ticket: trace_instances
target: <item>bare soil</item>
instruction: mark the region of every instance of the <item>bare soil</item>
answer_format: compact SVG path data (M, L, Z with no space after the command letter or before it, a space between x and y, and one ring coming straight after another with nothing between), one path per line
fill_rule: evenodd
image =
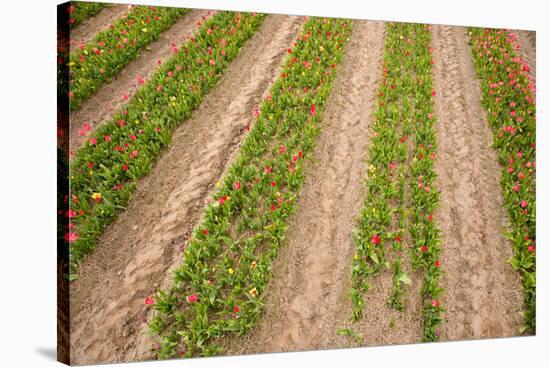
M435 66L436 114L438 119L439 155L436 167L439 174L438 187L441 192L440 206L436 214L442 237L443 249L440 266L446 271L441 282L446 291L442 305L446 309L442 340L452 340L488 338L519 335L523 299L520 281L515 271L506 261L512 254L512 245L504 236L507 218L499 183L500 169L495 152L492 147L492 135L480 103L481 97L479 83L475 76L466 30L462 27L433 26L433 39Z
M279 254L273 265L273 274L266 293L266 305L262 318L254 329L245 337L231 337L224 341L226 355L336 348L345 345L346 339L336 334L339 319L351 316L351 310L347 296L354 246L351 236L355 218L357 218L364 198L363 179L365 175L365 163L370 132L369 127L375 99L375 90L381 69L384 29L382 22L356 21L349 43L326 109L322 125L323 130L317 141L314 160L306 169L306 180L298 199L298 210L290 221L291 225L287 233L287 245L280 249Z
M377 87L381 74L384 40L384 22L356 21L326 109L313 160L306 166L306 179L298 200L298 209L291 219L286 246L280 249L266 294L266 307L258 324L247 336L223 338L226 355L323 349L357 346L416 343L422 339L422 322L420 293L421 275L411 271L406 247L404 267L413 283L407 290L405 312L396 311L386 306L392 285L392 273L388 270L373 278L361 320L352 323L349 297L351 265L355 247L351 238L365 197L363 181L367 175L366 164ZM152 359L146 321L150 313L143 300L157 289L171 286L171 271L181 262L181 252L202 215L205 201L212 193L238 152L253 110L267 93L281 63L304 21L303 17L270 15L230 66L226 74L191 117L175 131L171 145L157 162L150 175L142 179L129 206L107 230L98 242L96 251L87 258L80 268L80 279L71 284L71 363L76 364L119 362ZM512 245L504 236L508 220L499 183L501 170L492 146L492 135L481 106L479 82L475 77L466 29L462 27L433 26L435 101L439 150L436 166L441 197L436 216L442 239L441 265L445 272L441 282L446 291L441 302L445 310L441 340L476 339L519 335L523 297L520 278L506 261L512 254ZM135 94L135 75L147 78L157 69L156 59L168 57L171 43L181 43L194 31L196 22L207 11L193 10L169 30L143 55L88 101L70 118L74 134L86 120L95 127L123 105L122 94ZM521 53L535 74L533 33L518 32ZM350 328L364 338L360 341L335 333L340 328ZM71 144L78 147L80 137L71 137Z
M534 31L517 30L513 32L517 35L517 40L520 46L519 52L521 57L524 59L530 68L530 74L536 79L536 32Z
M149 176L141 180L130 205L106 231L98 242L96 251L87 258L79 269L80 277L71 287L71 363L81 364L132 361L153 358L147 351L148 341L145 322L149 312L143 300L171 279L170 269L181 261L181 252L203 210L205 199L212 193L216 182L220 180L238 149L246 127L252 118L252 113L277 73L277 67L282 61L287 49L296 36L304 21L303 17L281 16L270 15L256 34L247 42L218 85L212 90L192 117L176 130L170 147L159 160Z
M192 9L167 30L160 35L158 39L150 44L147 49L143 50L138 58L131 62L117 75L109 82L100 87L98 91L82 104L78 110L72 112L70 116L70 147L73 152L82 146L90 133L81 136L79 130L85 131L83 127L85 123L89 124L92 132L113 115L115 111L127 103L123 96L132 97L140 87L137 81L138 76L147 81L159 67L157 60L163 61L172 55L172 44L180 45L189 39L198 28L197 22L208 15L209 10Z
M104 8L100 12L79 24L78 26L72 29L70 35L71 39L70 42L72 47L77 47L81 44L90 42L96 34L106 29L118 18L128 12L128 5L124 4L119 4Z

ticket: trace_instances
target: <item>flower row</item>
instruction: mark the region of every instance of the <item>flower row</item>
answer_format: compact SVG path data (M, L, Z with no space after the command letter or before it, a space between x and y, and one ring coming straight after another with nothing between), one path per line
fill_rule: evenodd
M526 63L518 54L519 46L514 34L506 30L471 28L470 33L472 44L472 54L477 75L480 80L483 97L482 103L487 112L487 120L493 132L494 147L498 154L499 161L502 166L501 184L505 201L511 224L507 234L513 245L514 254L510 261L511 265L520 273L523 281L525 306L523 332L535 333L536 327L536 201L536 113L535 82Z
M263 19L263 15L220 12L202 24L196 35L179 49L174 50L174 56L161 65L158 70L136 93L123 108L115 113L111 121L104 123L75 154L70 170L71 194L71 209L65 214L71 219L70 230L65 236L71 247L71 268L74 277L77 262L94 249L96 241L105 226L114 220L117 210L123 209L129 201L137 180L147 174L162 148L169 144L173 130L190 116L193 110L198 107L202 99L223 75L228 65L239 53L240 49L259 27Z
M433 167L436 151L433 110L433 93L431 78L430 32L425 25L389 23L387 27L382 79L378 92L378 104L373 121L373 135L369 149L368 176L365 182L367 195L362 210L358 227L354 235L356 250L353 262L351 296L354 321L361 318L364 304L364 294L369 290L371 278L387 267L393 270L393 285L388 301L388 305L399 310L404 310L405 285L412 282L402 268L402 252L404 242L409 244L412 269L424 269L424 283L422 289L422 296L424 303L424 340L435 340L442 309L438 300L442 290L437 284L441 272L438 258L440 251L438 231L432 216L438 201L438 193L435 187L435 174Z
M113 22L109 28L96 34L88 44L81 43L71 50L69 61L70 74L69 87L69 97L71 109L78 109L83 102L99 89L99 87L120 72L125 65L137 58L142 50L155 40L189 10L188 9L146 6L132 6L129 11Z
M71 2L71 4L67 7L67 11L69 15L69 23L71 27L75 27L84 21L99 13L103 9L112 5L105 3L99 3L77 2Z
M183 263L174 271L174 282L172 288L147 298L145 302L156 309L148 325L158 341L155 348L160 359L182 356L211 355L222 351L218 341L224 334L243 335L251 329L261 315L266 287L271 274L271 264L285 238L289 217L296 207L295 199L304 181L304 160L312 152L327 98L331 90L337 66L343 58L343 49L351 28L351 22L343 20L309 18L281 67L280 75L273 85L267 98L262 101L249 128L239 155L231 166L227 175L205 209L202 222L198 224L184 250Z

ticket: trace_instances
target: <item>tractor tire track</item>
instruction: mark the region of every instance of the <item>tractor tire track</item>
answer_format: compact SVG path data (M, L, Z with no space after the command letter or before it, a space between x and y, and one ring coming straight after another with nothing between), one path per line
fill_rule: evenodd
M441 193L440 206L436 214L442 232L443 252L441 258L441 265L445 272L442 278L442 285L445 290L442 306L446 309L442 340L474 339L520 335L519 328L521 322L522 290L519 278L507 261L512 254L512 245L504 236L507 219L500 186L500 169L495 152L492 148L492 135L482 110L479 84L476 80L465 28L461 27L439 26L433 26L434 66L436 98L435 102L440 151L436 167L439 174L438 183Z
M152 43L140 53L139 57L128 64L109 82L101 86L95 94L81 104L81 108L70 113L70 148L73 153L79 149L88 138L90 133L79 135L81 130L85 132L84 123L89 124L92 132L99 127L102 123L107 122L116 110L128 103L122 95L128 96L128 100L135 94L140 87L136 78L140 77L147 80L157 71L159 66L157 60L166 60L172 55L172 44L180 45L189 39L198 29L197 23L212 12L208 10L192 9L167 30L161 34L157 40Z
M354 218L358 216L363 199L364 160L367 150L371 114L374 108L375 93L381 62L383 43L384 25L379 22L356 21L346 52L325 111L322 126L323 130L317 141L314 161L306 170L306 179L298 199L298 210L292 219L287 235L287 246L280 249L278 257L273 264L273 275L266 291L266 308L258 324L246 337L238 338L233 336L225 342L225 354L229 355L334 348L338 343L336 319L338 315L345 313L347 292L349 286L354 245L351 236Z
M175 131L170 147L157 162L150 175L141 180L129 206L107 230L98 242L96 251L87 258L79 269L80 277L71 287L71 364L126 362L153 358L148 349L150 345L146 328L148 309L144 302L145 297L154 293L155 289L171 280L171 269L181 261L181 251L199 220L204 208L204 202L214 189L216 181L220 180L238 149L246 127L251 119L253 111L277 74L277 68L286 54L287 49L296 36L304 21L303 17L281 16L268 16L259 30L245 45L220 82L205 98L201 105L188 120Z

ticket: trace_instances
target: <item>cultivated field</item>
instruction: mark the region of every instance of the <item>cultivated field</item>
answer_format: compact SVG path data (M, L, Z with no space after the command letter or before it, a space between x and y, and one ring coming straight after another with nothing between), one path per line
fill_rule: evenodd
M60 134L60 154L67 157L70 194L60 199L61 236L70 255L70 361L76 364L320 349L528 335L535 334L536 177L535 33L522 31L155 7L72 3L69 12L70 44L59 44L59 75L68 70L68 80L59 83L60 93L67 93L70 106L69 134Z

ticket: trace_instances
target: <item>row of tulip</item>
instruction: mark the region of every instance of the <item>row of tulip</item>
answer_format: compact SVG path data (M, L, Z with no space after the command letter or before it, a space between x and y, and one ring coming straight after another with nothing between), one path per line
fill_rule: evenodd
M67 7L67 11L69 15L69 24L71 28L77 26L84 21L96 15L103 9L111 5L106 3L84 2L71 2L71 4Z
M160 66L158 70L112 118L91 134L84 146L76 152L70 169L71 195L71 208L65 215L71 219L69 232L65 234L71 250L71 276L76 277L76 264L95 248L96 241L105 226L113 221L118 210L123 210L129 201L138 179L146 175L163 148L169 144L173 130L186 120L199 105L203 97L215 86L226 70L229 63L238 55L241 48L260 26L263 20L263 15L244 13L220 12L205 21L195 35L179 49L175 49L172 57Z
M85 100L98 90L100 86L107 82L116 75L130 62L138 57L141 52L186 13L190 10L188 9L146 6L130 6L129 11L115 20L109 28L96 34L90 42L77 45L71 52L68 61L70 70L69 89L69 96L70 106L72 110L78 109Z
M220 340L223 336L245 335L261 316L266 287L271 273L271 264L284 240L290 216L296 208L296 197L304 181L304 160L312 153L326 101L331 90L337 66L343 58L343 49L351 29L351 22L346 20L309 18L281 67L281 74L274 83L267 98L262 101L249 128L239 155L231 166L227 175L205 209L202 222L198 224L184 250L183 263L175 270L173 286L147 298L145 302L156 310L148 323L157 343L154 348L159 358L186 357L217 354L221 351Z
M403 269L403 243L409 243L411 264L414 270L422 269L425 274L421 291L424 319L424 340L437 340L437 325L441 322L442 308L438 300L442 290L437 283L441 274L438 257L441 250L438 229L432 216L438 204L438 193L435 187L436 174L433 166L436 155L435 119L433 115L432 63L430 43L430 31L426 25L390 23L387 27L382 79L379 87L378 104L373 121L373 135L369 149L368 176L365 182L367 195L362 210L358 227L354 235L356 250L353 261L351 294L353 319L358 320L363 316L364 298L370 287L370 280L385 269L393 269L393 285L387 304L399 310L405 309L406 286L412 282Z
M522 332L535 333L536 329L536 113L535 82L528 65L519 55L519 45L515 35L508 30L471 28L469 31L472 45L471 49L477 76L480 81L483 98L482 103L487 113L487 120L493 132L493 145L497 152L499 161L502 166L501 186L510 220L508 236L513 245L514 255L509 261L520 274L523 280L525 308Z

